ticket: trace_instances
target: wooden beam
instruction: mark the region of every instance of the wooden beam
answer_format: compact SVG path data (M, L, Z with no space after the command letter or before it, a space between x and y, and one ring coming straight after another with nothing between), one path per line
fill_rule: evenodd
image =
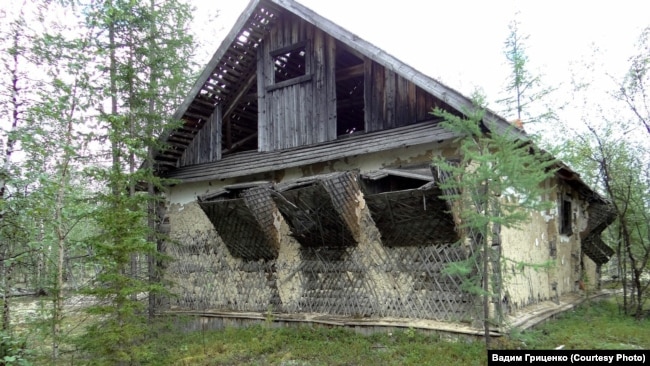
M248 136L240 140L233 144L232 144L231 148L228 149L223 151L223 155L224 154L230 153L236 150L243 145L249 141L255 138L257 138L258 134L256 131L255 133Z
M224 111L223 116L224 119L228 118L235 108L241 99L248 94L248 92L252 86L256 81L257 74L253 71L251 74L243 85L243 87L240 87L238 92L234 96L230 102L229 100L229 107Z
M226 142L225 151L228 150L232 149L232 124L231 119L232 118L228 117L225 119L226 135ZM226 152L221 152L224 153Z
M337 82L347 80L356 77L365 75L364 74L364 65L363 63L361 64L352 66L344 69L338 70L336 72L336 80Z

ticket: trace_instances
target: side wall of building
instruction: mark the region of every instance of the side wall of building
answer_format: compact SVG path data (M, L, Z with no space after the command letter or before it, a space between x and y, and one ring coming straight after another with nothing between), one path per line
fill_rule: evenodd
M561 181L554 179L544 183L550 193L543 198L552 202L554 208L538 213L532 213L529 221L518 228L503 228L502 233L502 244L504 293L502 303L511 311L540 301L549 300L558 301L560 296L581 290L587 277L593 283L597 282L596 265L582 253L579 233L588 226L587 203ZM570 212L562 212L560 207L565 200L570 201ZM567 216L570 221L570 234L560 226L567 224Z
M456 241L452 237L446 242L435 235L436 242L410 242L391 247L384 245L364 195L355 180L343 189L350 194L345 204L352 208L351 215L344 218L354 243L342 245L336 241L313 246L302 245L290 228L295 218L281 214L276 205L271 209L274 237L279 244L276 257L256 260L237 258L211 221L219 218L209 218L195 198L237 181L227 180L172 187L169 193L170 206L168 211L172 242L166 251L175 259L166 270L167 278L174 283L175 297L170 300L171 310L210 311L219 310L263 312L269 310L291 313L320 313L358 317L391 317L456 321L471 319L476 309L473 297L460 291L461 279L442 273L445 263L462 260L465 254L452 244ZM387 166L396 167L430 162L434 153L455 153L449 146L441 145L433 149L429 147L408 147L367 156L277 172L274 177L247 177L248 181L272 178L281 183L306 176L357 169L369 171ZM417 212L446 211L444 201L422 203L422 192L414 208ZM301 197L309 201L306 190Z
M166 271L168 277L175 285L171 307L176 310L202 311L221 310L262 312L269 310L291 313L325 313L333 315L418 318L454 321L471 319L477 311L475 300L459 289L461 280L442 273L446 263L463 259L463 255L451 241L443 244L411 243L392 247L386 246L369 210L364 194L357 188L352 189L353 223L348 225L355 244L346 246L304 247L291 231L291 218L285 217L275 205L272 209L273 235L279 245L276 257L261 259L242 259L233 254L195 198L241 181L237 179L180 185L171 188L168 196L170 201L169 217L173 244L168 245L168 254L175 258ZM540 301L555 300L565 294L577 291L586 283L594 285L597 281L596 265L581 252L579 234L586 226L587 208L577 195L558 181L550 181L545 184L551 191L545 199L555 202L571 197L570 213L571 235L561 234L562 214L557 206L544 212L533 213L529 222L515 229L502 228L503 284L503 302L507 311L513 311ZM434 154L455 154L453 146L441 145L434 149L423 147L408 147L380 153L276 172L272 175L246 176L245 181L268 180L285 182L308 176L357 169L364 171L430 162Z

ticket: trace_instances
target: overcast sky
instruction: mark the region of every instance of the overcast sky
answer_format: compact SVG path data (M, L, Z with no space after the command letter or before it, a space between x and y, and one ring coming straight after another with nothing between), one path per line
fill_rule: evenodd
M635 44L643 28L650 25L650 1L638 0L601 1L557 0L534 1L496 0L465 0L443 1L406 0L392 1L362 0L300 0L299 2L419 70L466 94L477 88L482 88L490 100L495 100L504 88L508 70L505 65L504 42L509 33L508 25L517 13L522 33L530 35L527 41L530 71L543 75L543 79L548 85L568 84L572 75L585 69L581 64L594 62L614 77L624 74L627 59L635 52ZM208 2L196 2L204 16L221 11L214 27L204 28L210 36L211 49L205 53L211 55L249 2L245 0L219 0ZM595 46L599 51L594 55Z

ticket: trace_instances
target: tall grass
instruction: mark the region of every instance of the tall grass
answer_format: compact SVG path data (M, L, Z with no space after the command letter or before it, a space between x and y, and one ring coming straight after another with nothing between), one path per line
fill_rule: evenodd
M268 321L262 324L245 328L228 328L220 330L179 333L172 327L160 328L159 333L142 346L150 356L146 363L152 365L272 365L296 366L310 365L487 365L486 351L482 340L459 339L452 341L438 334L425 334L414 329L405 329L366 336L358 334L351 330L337 327L330 328L306 325L286 328L278 328ZM515 330L508 336L501 337L493 345L498 348L521 349L549 349L563 345L565 349L650 349L650 320L638 321L620 314L615 300L607 300L587 304L568 312L533 329L523 331ZM51 364L42 359L34 364ZM78 364L69 360L63 364Z

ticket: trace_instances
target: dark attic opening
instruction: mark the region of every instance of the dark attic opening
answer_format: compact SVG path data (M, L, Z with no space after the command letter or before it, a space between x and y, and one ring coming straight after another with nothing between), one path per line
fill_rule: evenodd
M439 197L443 194L437 185L428 166L403 169L386 169L362 174L362 189L371 215L381 235L382 242L385 246L392 247L442 245L449 245L458 241L459 237L456 231L454 221L446 202Z
M342 137L357 133L363 132L365 128L364 116L365 112L364 91L364 62L362 58L356 55L347 47L339 43L337 44L336 67L336 81L337 115L337 136Z
M233 105L225 110L222 131L222 155L227 155L238 152L258 149L258 112L257 89L257 78L252 75L243 87L241 94Z

